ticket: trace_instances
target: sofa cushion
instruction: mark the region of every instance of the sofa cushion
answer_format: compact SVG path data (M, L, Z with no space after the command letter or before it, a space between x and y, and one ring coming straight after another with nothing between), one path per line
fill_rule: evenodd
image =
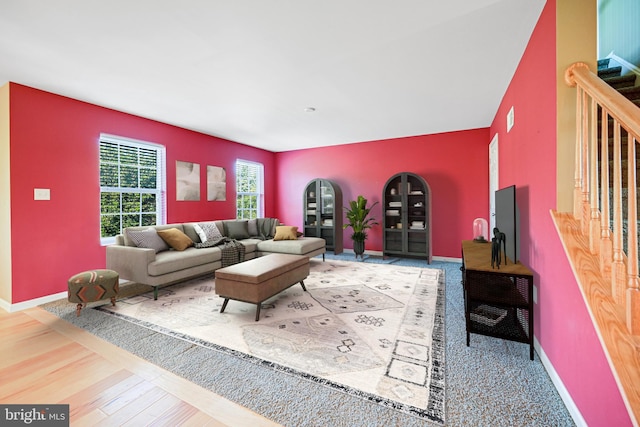
M325 247L326 242L323 238L309 237L301 237L296 240L282 240L278 241L270 240L260 241L257 245L257 250L261 252L270 253L283 253L303 255Z
M158 235L174 249L178 251L182 251L194 245L194 241L182 231L176 228L172 228L164 230L157 230Z
M195 243L199 242L200 238L198 234L194 228L195 223L184 223L182 224L183 228L183 232Z
M249 236L252 237L256 237L260 236L258 229L257 220L258 219L252 219L248 220L248 228Z
M249 238L248 221L244 220L230 220L228 221L224 221L224 233L226 237L233 239L240 240Z
M257 244L262 240L253 238L248 238L250 239L246 239L240 240L240 242L245 248L245 255L256 251L257 247Z
M213 221L193 224L194 229L198 235L202 243L213 240L218 240L223 237L218 228Z
M169 246L167 244L158 234L154 227L141 230L124 230L128 237L135 245L137 247L154 249L156 253L169 250Z
M147 269L149 276L159 276L194 267L202 265L221 261L221 250L217 247L198 249L192 247L181 251L167 251L157 254L155 260L148 265Z
M276 226L276 230L275 235L273 239L274 241L283 240L297 240L297 234L298 226L287 226L281 225L283 226Z

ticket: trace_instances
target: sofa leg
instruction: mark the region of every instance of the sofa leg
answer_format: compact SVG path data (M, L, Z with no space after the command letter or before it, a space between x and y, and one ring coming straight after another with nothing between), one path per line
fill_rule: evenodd
M256 312L255 321L258 321L259 319L261 307L261 303L257 303L256 306Z
M158 286L154 286L154 300L157 300L158 296Z
M323 252L322 256L323 258L323 262L325 262L325 255Z
M80 315L81 310L83 306L83 304L82 303L78 303L76 309L76 314L78 318Z
M302 280L299 282L303 289L303 291L307 292L305 291L307 291L303 281Z
M230 299L226 298L225 299L222 306L220 310L220 313L223 313L226 307L228 302L230 301L228 300Z

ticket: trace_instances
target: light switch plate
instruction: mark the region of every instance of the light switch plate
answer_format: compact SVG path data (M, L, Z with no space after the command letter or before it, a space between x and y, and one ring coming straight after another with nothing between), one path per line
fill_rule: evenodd
M35 188L34 191L34 200L50 200L50 189Z

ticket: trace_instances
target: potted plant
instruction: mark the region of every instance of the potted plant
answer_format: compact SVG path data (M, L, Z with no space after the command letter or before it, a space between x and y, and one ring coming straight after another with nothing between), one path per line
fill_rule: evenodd
M359 195L356 200L349 201L349 207L344 207L346 214L347 223L343 225L344 229L351 227L353 231L351 238L353 241L353 249L357 259L359 254L363 260L364 247L367 236L367 230L378 224L374 218L369 216L371 209L379 202L375 202L372 206L367 207L367 199L361 195Z

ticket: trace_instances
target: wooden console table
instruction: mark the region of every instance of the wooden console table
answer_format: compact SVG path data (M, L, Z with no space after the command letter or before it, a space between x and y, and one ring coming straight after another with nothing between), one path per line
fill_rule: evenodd
M462 257L463 261L462 270L466 324L467 346L470 346L470 334L475 333L530 344L530 359L534 360L534 346L533 275L531 271L521 263L514 263L509 259L505 265L504 260L498 268L491 268L491 244L470 240L462 242Z

